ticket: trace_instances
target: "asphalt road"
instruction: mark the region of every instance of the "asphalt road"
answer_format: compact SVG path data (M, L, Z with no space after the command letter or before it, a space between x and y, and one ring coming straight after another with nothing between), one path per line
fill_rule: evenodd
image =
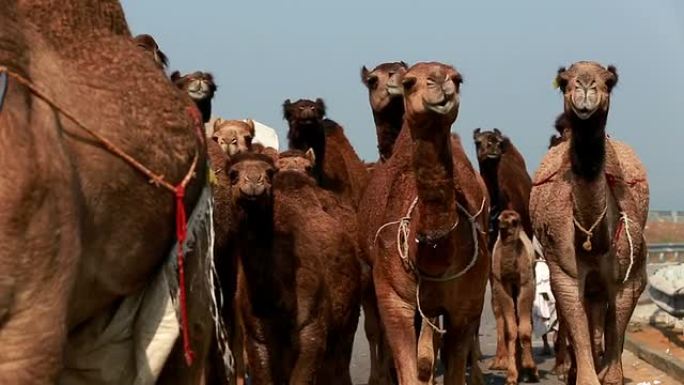
M486 296L480 331L480 340L483 357L480 365L483 370L487 384L494 385L503 385L505 381L505 371L491 371L485 370L489 361L494 354L496 349L496 334L494 317L490 305L490 293L488 288ZM363 320L361 320L356 335L354 349L354 353L351 364L351 373L354 384L366 384L368 379L369 371L369 353L367 341L363 329ZM541 355L542 347L542 343L541 339L533 341L535 359L538 365L542 385L561 385L562 383L557 380L556 376L550 373L554 361L553 357L545 356Z

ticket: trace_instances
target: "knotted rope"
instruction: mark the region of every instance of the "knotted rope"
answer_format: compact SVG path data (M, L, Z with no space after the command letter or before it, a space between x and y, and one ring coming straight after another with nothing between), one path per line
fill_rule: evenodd
M176 215L176 233L178 245L178 262L180 294L181 318L185 359L188 365L192 364L194 354L191 348L189 333L189 324L187 312L187 303L185 283L184 258L183 246L187 233L187 228L185 206L183 201L186 187L193 176L198 162L199 154L196 149L191 166L181 182L174 186L166 180L164 176L153 172L106 138L88 127L72 114L52 100L46 93L42 91L28 79L17 73L10 70L5 66L0 66L0 75L5 73L27 88L35 95L75 124L102 144L106 150L122 159L132 167L149 178L149 183L163 187L173 193L175 197ZM197 118L193 124L198 125Z
M441 283L451 281L460 277L467 273L476 263L479 252L478 230L479 226L476 221L485 209L486 198L483 198L481 206L478 212L474 215L470 215L466 208L456 201L457 208L466 215L471 225L473 240L473 254L470 261L466 267L458 272L447 276L439 277L432 277L422 274L415 264L409 259L409 249L408 238L410 231L410 223L412 218L412 214L418 202L418 197L416 197L410 206L405 216L396 221L389 222L381 226L376 232L373 244L375 244L381 231L390 226L394 225L398 225L396 240L397 240L397 249L401 260L407 270L413 273L416 278L416 299L417 309L422 319L436 332L443 335L446 331L433 323L424 313L421 306L420 295L420 287L422 280ZM456 220L448 232L453 231L457 226L459 222L458 214ZM420 242L416 239L416 243Z
M587 251L591 251L592 249L591 239L593 235L593 232L600 223L606 214L608 206L607 202L602 212L595 222L591 226L588 230L583 227L579 222L573 214L573 221L576 227L582 232L586 235L586 241L582 244L583 248Z

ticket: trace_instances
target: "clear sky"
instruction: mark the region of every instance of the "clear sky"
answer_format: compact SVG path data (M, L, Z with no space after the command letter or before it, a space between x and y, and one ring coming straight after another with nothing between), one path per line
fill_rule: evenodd
M609 134L634 146L649 171L652 209L684 209L684 118L684 2L680 0L593 0L557 1L546 0L510 1L344 0L235 1L127 0L122 1L132 33L151 33L171 60L169 70L213 72L219 87L213 111L224 118L250 117L278 129L282 145L286 145L281 106L285 98L325 98L329 117L341 123L360 156L368 161L377 159L375 131L366 92L360 80L361 65L373 66L381 62L403 60L409 63L435 60L454 65L464 76L460 115L452 130L461 134L472 162L476 162L472 140L473 128L499 128L510 137L526 158L529 172L533 174L546 150L554 119L562 109L561 95L551 87L557 68L581 59L616 65L621 79L613 94L608 128Z

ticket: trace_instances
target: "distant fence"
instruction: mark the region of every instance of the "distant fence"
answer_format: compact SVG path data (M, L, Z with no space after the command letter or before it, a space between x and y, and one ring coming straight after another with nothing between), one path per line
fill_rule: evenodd
M665 222L684 223L684 211L668 210L650 210L648 220L658 222Z
M684 262L684 243L653 243L647 245L648 251L648 263L679 263Z

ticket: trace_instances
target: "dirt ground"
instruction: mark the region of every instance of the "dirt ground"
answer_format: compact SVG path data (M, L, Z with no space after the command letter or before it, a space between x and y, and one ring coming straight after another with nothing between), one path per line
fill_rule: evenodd
M645 234L646 240L649 243L679 243L684 242L684 223L664 222L656 222L652 221L647 223Z
M645 344L656 351L663 352L668 355L678 359L684 361L684 334L665 327L657 327L649 325L640 325L637 331L629 331L629 335L636 340Z

